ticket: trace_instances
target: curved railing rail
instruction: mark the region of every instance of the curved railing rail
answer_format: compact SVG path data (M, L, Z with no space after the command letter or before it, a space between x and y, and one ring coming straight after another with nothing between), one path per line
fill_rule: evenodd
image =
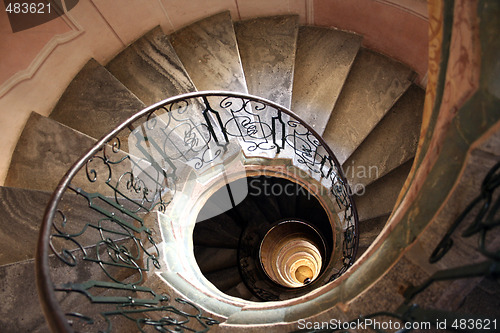
M36 258L37 282L42 306L52 331L65 332L75 329L111 331L123 322L136 325L140 331L178 329L204 331L218 321L204 316L196 305L180 298L172 305L168 297L144 283L151 268L161 269L159 245L160 240L147 215L154 211L164 211L192 174L201 174L238 152L248 156L291 159L293 165L328 189L326 195L334 203L343 228L342 258L329 280L334 280L350 267L355 260L358 238L357 215L349 187L342 173L340 165L331 150L317 133L290 111L270 101L246 94L215 91L190 93L167 99L137 113L100 140L72 166L58 185L47 207L40 233ZM83 214L64 204L67 196L80 199L88 204L88 211Z

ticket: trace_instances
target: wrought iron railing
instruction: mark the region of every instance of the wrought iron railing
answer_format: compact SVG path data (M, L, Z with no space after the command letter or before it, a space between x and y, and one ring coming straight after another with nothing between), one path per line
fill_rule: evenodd
M477 252L483 256L481 261L475 260L461 266L443 269L439 270L419 285L408 288L404 293L404 302L394 311L381 311L367 315L363 315L348 322L334 321L329 322L326 328L304 329L295 332L323 333L334 332L345 332L350 329L366 329L370 331L382 333L393 331L401 332L426 331L434 329L441 330L465 332L500 332L500 319L490 317L483 313L461 313L423 307L414 302L415 298L426 290L435 282L482 277L496 279L500 278L500 249L498 245L498 231L500 231L500 196L497 190L500 186L500 161L489 170L481 185L480 193L465 208L449 228L434 250L429 258L429 263L433 264L438 262L449 252L453 249L454 242L452 237L461 226L463 228L464 221L470 221L458 237L467 238L477 236Z
M97 142L89 152L80 158L66 174L56 189L46 210L40 234L37 255L37 282L44 312L52 330L59 332L75 330L108 332L120 325L135 325L139 331L163 331L185 329L204 332L217 321L203 315L196 305L181 299L170 303L168 295L153 289L147 284L147 275L152 268L161 269L160 252L157 245L162 241L148 215L152 212L165 210L174 196L179 193L192 175L201 174L217 165L223 165L225 160L236 153L242 153L247 156L288 158L298 168L321 183L328 191L327 195L337 207L335 214L342 217L343 230L342 259L330 280L334 280L352 265L356 255L358 235L356 210L349 189L338 162L331 150L314 130L288 110L272 102L249 95L225 92L197 92L171 98L142 110ZM83 214L63 205L68 195L87 201L88 211Z

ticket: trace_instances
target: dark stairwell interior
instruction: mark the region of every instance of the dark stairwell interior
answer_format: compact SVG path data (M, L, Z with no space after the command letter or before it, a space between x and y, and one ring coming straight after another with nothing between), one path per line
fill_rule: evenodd
M320 275L332 270L330 260L334 245L333 229L326 213L314 195L300 185L284 178L261 176L240 179L221 188L210 197L200 212L194 229L193 240L196 260L204 276L220 290L229 295L255 301L276 301L301 296L322 285ZM302 284L291 286L272 278L268 267L278 267L279 275L300 275L299 266L292 265L303 260L316 262L306 250L311 243L320 255L319 266L311 269L310 275L301 280ZM233 192L247 193L241 202L234 203ZM264 264L267 255L274 262ZM276 255L267 254L272 251L277 251ZM271 245L266 246L265 237ZM303 265L302 270L306 270L307 265ZM305 248L300 242L306 242Z

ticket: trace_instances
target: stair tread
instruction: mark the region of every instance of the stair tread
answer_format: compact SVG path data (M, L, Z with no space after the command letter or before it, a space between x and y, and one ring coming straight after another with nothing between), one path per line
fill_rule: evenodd
M218 248L199 246L195 246L194 251L196 260L198 265L200 269L203 273L208 273L238 265L237 253L237 249Z
M366 247L358 246L356 257L356 260L360 260L358 259L365 253L368 248L369 247Z
M279 196L276 200L278 204L281 217L283 218L291 218L296 217L296 211L297 197L299 193L301 193L300 189L300 185L291 182L283 178L275 178L272 185L277 186L284 191L286 191L289 193L285 196ZM293 186L290 190L290 184L293 184Z
M172 45L185 68L189 74L194 84L198 90L226 90L246 93L247 91L242 67L238 52L238 48L230 13L226 11L201 20L173 33L169 38Z
M415 156L420 132L420 128L425 92L414 84L408 89L362 143L346 161L343 166L346 178L353 187L356 184L366 186L403 164ZM373 170L377 171L372 173Z
M235 28L241 60L249 93L258 96L271 100L287 108L291 108L293 75L295 62L295 53L297 44L298 24L298 16L294 15L280 16L260 18L236 22Z
M241 225L247 225L260 226L272 223L273 221L268 220L267 216L263 212L264 207L260 206L256 201L252 200L252 197L249 196L239 204L236 207L237 214L235 215L239 218L235 221ZM237 220L241 218L241 221Z
M220 290L224 292L232 288L242 282L241 279L238 266L232 266L234 267L227 268L213 272L205 274L205 277Z
M237 297L248 300L254 296L251 292L247 287L244 282L241 282L232 288L226 291L226 295L227 294L231 296Z
M97 140L63 125L54 120L42 116L32 111L15 148L5 182L5 186L26 188L27 189L53 191L61 179L75 161L85 153ZM84 177L79 177L82 181Z
M407 177L412 166L413 160L410 160L370 185L366 187L365 193L361 196L355 197L355 201L358 213L359 221L363 221L390 214L395 204L400 191Z
M49 117L55 120L90 136L94 138L99 138L108 133L131 116L146 106L118 80L94 59L91 59L80 71L75 77L66 89L56 106L53 110Z
M238 248L241 231L241 227L231 218L226 214L222 214L210 219L196 223L193 234L193 241L194 245L197 245L209 247L230 248L234 249Z
M354 34L328 28L306 26L300 27L298 35L293 86L292 109L295 113L322 136L331 113L335 105L361 43L361 37Z
M144 103L150 105L170 97L189 92L196 91L194 85L170 43L166 35L165 36L159 26L149 32L129 46L119 54L106 65L107 70L110 72Z
M0 231L0 265L4 265L34 258L39 229L42 219L43 213L51 195L49 192L6 187L0 187L0 220L3 221Z
M362 48L356 58L325 130L324 138L342 165L346 160L369 134L409 86L412 73L411 69L385 56Z
M387 222L390 215L384 215L372 219L366 220L359 224L359 247L366 248L370 246L373 241L377 238L379 234L382 230Z
M96 143L95 139L51 119L32 112L22 132L14 151L4 185L10 187L15 187L52 192L72 165L81 157ZM122 151L114 151L109 145L106 150L106 159L102 158L103 152L96 153L101 158L93 158L88 165L81 168L70 181L73 186L82 188L89 193L98 192L106 196L115 196L115 192L106 182L123 189L127 180L122 176L130 170L131 164ZM140 199L140 194L131 191L132 199L136 198ZM113 164L116 160L122 162Z
M14 264L0 266L0 277L2 280L2 288L0 288L0 297L5 300L0 308L0 326L4 332L33 332L38 328L45 332L49 331L44 318L38 296L35 280L35 272L34 259Z
M44 211L51 197L52 193L44 191L21 189L23 188L0 187L0 221L8 221L8 223L3 223L0 232L0 265L4 265L34 258L38 236L39 228L41 224ZM82 197L67 193L63 197L58 207L65 214L69 221L96 221L103 216L88 208L88 201ZM92 241L88 237L91 233L81 236L81 245L87 245L87 241ZM81 223L78 230L72 230L78 232L82 227ZM67 232L72 228L68 225Z
M105 332L110 325L112 326L111 332L130 333L137 333L138 326L130 319L132 318L137 319L144 318L144 314L128 314L128 316L121 315L104 317L102 313L110 310L114 307L107 304L103 304L91 303L88 298L76 297L75 298L78 302L71 310L74 312L82 314L93 319L93 323L90 325L83 321L74 321L72 327L75 332ZM137 297L137 293L118 289L109 288L99 292L99 297ZM136 275L133 275L123 281L125 283L134 283L136 280ZM143 329L145 325L141 325Z
M282 218L279 207L278 200L275 195L271 192L273 183L271 178L267 178L265 175L261 177L256 177L250 180L249 181L249 195L251 200L255 202L267 220L271 223L278 221ZM279 187L280 193L277 195L282 195L281 190L283 189Z
M0 288L0 297L5 301L0 310L0 326L4 332L44 332L48 331L38 298L35 275L35 259L31 259L24 261L0 266L0 278L2 282L2 288ZM53 255L49 256L50 275L54 284L61 284L70 282L79 283L90 279L101 281L111 281L99 264L88 261L83 262L81 252L76 250L75 255L80 264L74 267L69 266ZM82 302L87 300L86 296L79 293L57 293L59 303L65 312L76 309ZM107 266L108 273L122 281L126 279L130 274L129 270ZM87 255L95 258L95 247L87 249ZM105 258L104 247L102 247L101 256ZM133 244L124 244L128 246Z

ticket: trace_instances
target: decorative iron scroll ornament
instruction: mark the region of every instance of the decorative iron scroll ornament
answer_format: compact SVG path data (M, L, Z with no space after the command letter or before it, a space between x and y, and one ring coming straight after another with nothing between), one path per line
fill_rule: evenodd
M435 282L440 281L479 277L484 277L498 279L500 275L500 249L497 242L492 241L491 237L495 231L499 232L500 220L500 195L494 192L500 187L500 161L491 168L482 182L480 194L470 202L450 227L436 247L429 258L430 263L439 262L453 247L454 243L452 237L465 220L472 217L472 221L465 229L460 236L465 238L474 236L478 236L478 246L477 251L484 256L484 260L479 262L437 271L420 285L408 288L404 294L405 300L394 313L384 311L362 316L349 322L342 323L336 322L332 325L338 328L316 329L303 329L295 332L344 332L348 328L360 327L359 323L372 323L364 327L375 332L383 333L388 332L376 326L377 318L379 323L395 320L399 323L391 326L403 328L397 332L412 332L420 325L411 325L425 322L432 324L439 322L445 324L438 329L444 329L462 332L496 332L500 331L498 319L485 317L483 313L475 314L464 314L420 307L411 301ZM406 323L408 328L404 329Z
M171 200L193 173L198 174L222 162L237 150L248 156L289 158L295 165L329 189L331 198L343 220L343 258L331 280L335 279L353 264L356 253L358 238L356 209L339 163L329 148L317 133L288 110L272 102L250 95L213 91L191 93L171 98L140 111L103 138L68 171L56 189L46 211L40 235L37 256L37 278L44 311L52 330L59 332L71 331L71 324L85 323L87 330L110 331L113 327L111 318L121 317L122 321L135 321L140 331L153 327L158 331L169 331L170 327L197 331L190 326L192 319L201 324L200 331L206 330L217 321L204 317L195 305L184 300L178 300L179 304L188 305L196 314L190 314L170 305L163 305L167 299L145 285L146 275L152 268L161 269L160 253L154 227L147 223L148 215L157 211L165 211ZM66 195L74 195L87 201L89 210L85 216L73 216L72 210L61 203ZM80 311L70 311L65 318L62 308L82 304L75 295L79 295L91 304ZM170 313L184 318L171 319ZM49 257L49 248L56 257ZM158 318L158 313L167 313Z

